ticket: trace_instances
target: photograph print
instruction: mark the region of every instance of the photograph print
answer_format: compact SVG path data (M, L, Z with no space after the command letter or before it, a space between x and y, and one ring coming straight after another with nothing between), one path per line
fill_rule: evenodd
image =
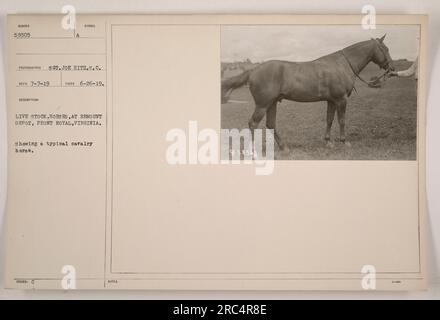
M276 160L417 160L417 99L420 28L416 25L377 25L376 29L364 30L361 25L270 25L238 26L222 26L221 33L221 129L248 129L253 133L255 129L273 129L274 145L274 156ZM222 145L228 142L222 140Z

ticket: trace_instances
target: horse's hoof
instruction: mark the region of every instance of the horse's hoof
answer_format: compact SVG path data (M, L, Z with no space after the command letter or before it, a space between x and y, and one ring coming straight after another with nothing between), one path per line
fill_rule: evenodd
M326 146L326 147L331 148L335 147L334 146L333 142L329 141L327 141Z
M289 152L290 151L288 147L286 146L280 146L280 151L283 152Z
M343 143L345 147L350 148L351 146L350 142L346 141L343 142Z

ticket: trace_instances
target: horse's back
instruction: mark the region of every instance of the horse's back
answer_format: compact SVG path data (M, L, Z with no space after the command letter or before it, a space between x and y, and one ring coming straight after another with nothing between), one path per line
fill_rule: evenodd
M318 60L303 62L295 62L274 60L265 62L253 70L249 80L250 88L256 102L262 101L264 103L275 100L285 99L303 102L309 102L326 100L330 100L345 95L350 86L350 79L346 74L344 69L333 59L316 59Z

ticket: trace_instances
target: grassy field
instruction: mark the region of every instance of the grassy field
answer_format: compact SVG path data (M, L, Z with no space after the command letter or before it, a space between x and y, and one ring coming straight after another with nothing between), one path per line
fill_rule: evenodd
M339 127L336 115L332 129L332 139L335 143L333 148L326 147L324 139L326 123L326 102L308 103L302 103L284 100L278 104L277 119L277 129L290 150L286 152L281 151L275 146L275 159L317 160L321 159L392 160L416 160L417 104L416 81L412 78L389 78L382 87L377 89L369 87L357 80L356 85L357 93L353 92L348 101L346 115L346 136L352 147L338 143L335 138L339 137ZM230 99L244 103L231 102L221 105L221 127L227 129L236 128L240 129L247 128L248 121L254 109L254 102L248 87L242 87L233 92ZM368 79L372 76L383 74L376 65L368 65L361 74L364 79ZM406 69L412 63L407 61L396 61L396 70ZM265 118L260 124L261 129L265 127Z

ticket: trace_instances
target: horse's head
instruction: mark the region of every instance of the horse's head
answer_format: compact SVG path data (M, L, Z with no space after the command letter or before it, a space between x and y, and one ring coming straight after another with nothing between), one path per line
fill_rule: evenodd
M388 71L392 71L394 70L394 66L393 61L389 53L389 50L387 46L383 42L386 35L385 34L382 38L372 39L371 42L372 40L374 44L373 46L372 61L376 64L381 68Z

